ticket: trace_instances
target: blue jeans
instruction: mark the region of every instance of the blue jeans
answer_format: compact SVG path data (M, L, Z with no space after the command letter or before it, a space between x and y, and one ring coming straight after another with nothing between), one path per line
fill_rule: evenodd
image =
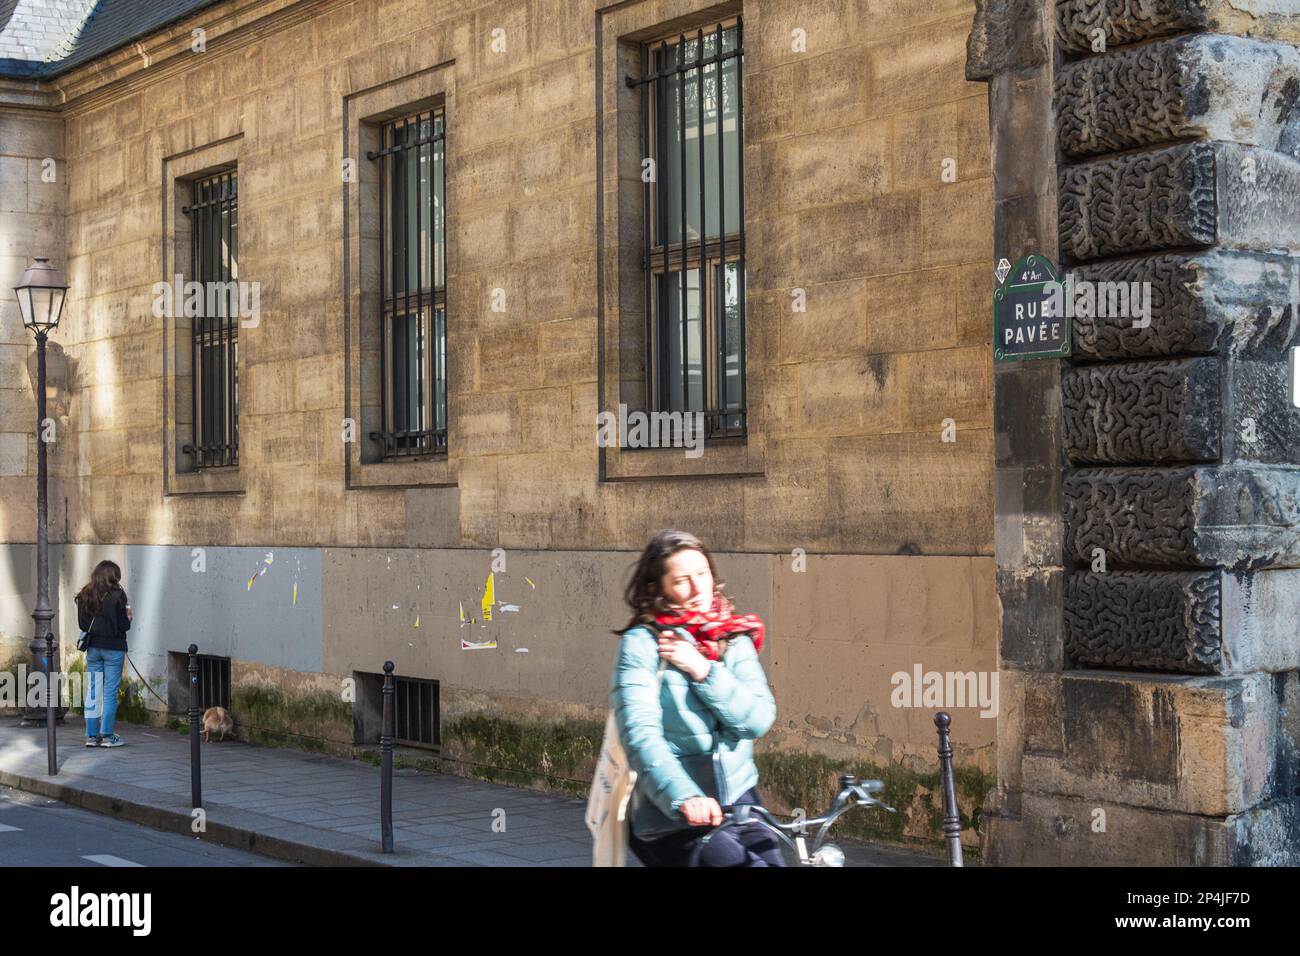
M756 824L741 828L728 828L720 832L706 844L701 843L702 838L713 830L709 827L695 827L643 842L630 832L627 845L645 867L785 867L780 842L765 828ZM738 798L734 803L762 804L757 788L752 788Z
M91 647L86 652L87 685L85 696L86 737L110 736L113 732L118 700L119 688L126 652Z

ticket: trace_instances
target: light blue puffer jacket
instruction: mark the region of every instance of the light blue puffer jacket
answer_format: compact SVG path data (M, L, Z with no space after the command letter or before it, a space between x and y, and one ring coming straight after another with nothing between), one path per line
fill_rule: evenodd
M753 741L767 732L775 718L775 703L751 639L745 635L732 639L722 660L713 662L706 680L697 682L671 663L665 667L661 687L658 681L657 631L639 625L622 634L612 679L610 698L623 747L639 779L628 809L633 833L646 839L690 826L677 810L689 797L716 795L720 804L728 804L758 782L758 771L753 759Z

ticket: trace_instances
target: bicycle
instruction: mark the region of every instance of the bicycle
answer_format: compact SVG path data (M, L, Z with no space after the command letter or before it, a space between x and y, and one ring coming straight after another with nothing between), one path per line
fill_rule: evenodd
M830 827L840 815L855 806L876 806L894 814L897 810L869 795L883 790L884 782L877 780L857 781L853 775L843 774L840 778L841 788L827 812L814 819L797 819L788 823L782 823L763 806L754 804L732 804L722 807L724 822L712 830L701 842L706 843L716 834L727 827L741 827L755 824L765 826L797 854L801 865L843 867L845 858L843 851L835 844L823 843ZM807 827L820 825L810 853L808 849L806 835Z

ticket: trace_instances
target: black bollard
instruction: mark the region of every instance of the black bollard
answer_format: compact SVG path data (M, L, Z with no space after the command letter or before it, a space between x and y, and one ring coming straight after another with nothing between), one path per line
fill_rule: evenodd
M200 739L199 690L199 667L197 659L198 650L197 645L191 644L188 649L189 659L190 694L188 711L191 742L190 750L191 762L191 796L193 809L202 807L201 788Z
M953 753L949 737L950 716L945 712L941 712L936 715L934 720L939 736L939 755L943 796L943 830L950 866L959 867L964 866L960 838L960 821L957 806L953 768Z
M47 633L45 637L46 647L45 666L46 688L46 717L47 737L48 775L52 776L57 775L57 754L56 749L55 698L52 668L53 660L53 639L52 634Z
M394 665L392 661L386 661L383 666L384 673L383 694L383 725L381 735L381 753L382 757L381 778L381 848L384 853L394 853L392 807L393 741L394 737L393 676Z

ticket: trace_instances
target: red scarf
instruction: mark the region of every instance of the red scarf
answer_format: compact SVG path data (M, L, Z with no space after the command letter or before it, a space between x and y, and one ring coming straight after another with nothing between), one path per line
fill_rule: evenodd
M696 643L697 649L710 661L720 660L717 643L719 639L738 634L750 633L757 654L761 649L764 635L764 622L756 614L732 615L733 606L728 599L718 594L709 610L702 612L685 609L674 609L656 616L656 623L666 627L681 627L688 631Z

